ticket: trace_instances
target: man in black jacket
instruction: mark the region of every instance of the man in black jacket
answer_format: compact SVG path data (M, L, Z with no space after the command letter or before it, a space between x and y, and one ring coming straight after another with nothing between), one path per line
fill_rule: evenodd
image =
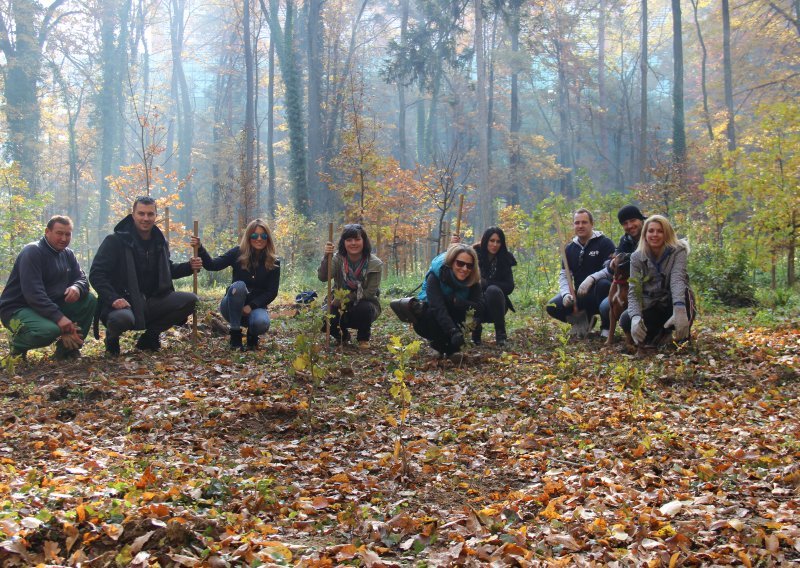
M98 250L91 267L89 279L98 294L100 303L100 318L106 325L105 349L113 357L120 353L119 337L124 332L133 329L144 330L136 345L139 350L156 351L160 349L160 333L175 325L183 324L193 311L198 298L192 293L174 291L172 279L186 277L203 266L200 257L192 257L189 262L174 264L170 259L168 244L156 224L156 201L148 196L134 200L132 212L116 225L114 233L106 237Z
M28 350L43 347L56 342L55 359L68 359L77 357L84 338L90 329L97 299L90 292L86 277L79 265L72 250L68 248L71 240L73 225L71 219L65 216L54 216L48 222L44 237L37 242L27 244L17 258L5 288L0 296L0 318L4 326L14 331L11 346L12 354L25 356Z
M624 231L614 254L632 254L637 248L641 234L643 223L645 219L639 208L633 205L627 205L618 210L618 220ZM614 275L609 267L610 261L605 263L602 269L586 277L576 291L579 297L589 294L596 283L606 280L611 281ZM599 309L601 320L601 337L608 337L610 308L608 297L602 300Z
M573 289L577 288L588 276L602 269L605 261L611 258L615 248L613 242L599 231L593 230L593 215L586 209L578 209L573 216L573 225L575 236L565 249L565 253L573 281ZM577 300L579 310L585 310L588 316L597 315L601 301L607 297L611 283L607 280L599 281L593 288L591 293L576 299L571 292L566 272L562 267L559 279L559 293L549 301L546 308L549 315L561 321L566 321Z

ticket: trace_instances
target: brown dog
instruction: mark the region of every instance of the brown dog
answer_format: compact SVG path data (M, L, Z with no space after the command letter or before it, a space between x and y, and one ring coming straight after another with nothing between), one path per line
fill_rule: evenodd
M628 303L628 293L629 289L628 280L630 276L630 254L626 253L619 253L612 260L609 266L609 270L613 272L613 279L608 298L610 306L609 320L610 318L609 334L605 344L608 346L613 346L616 326L619 319L623 312L627 309ZM633 344L630 334L626 334L626 342L629 346Z

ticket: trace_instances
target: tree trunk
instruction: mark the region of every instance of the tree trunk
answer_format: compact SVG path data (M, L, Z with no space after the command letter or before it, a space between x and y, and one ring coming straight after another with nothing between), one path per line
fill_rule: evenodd
M478 175L479 209L477 219L477 225L483 227L491 225L493 221L492 208L493 203L491 187L489 181L488 148L488 113L486 95L486 71L484 45L482 9L481 0L473 0L475 19L474 44L476 55L477 78L476 93L477 101L478 163Z
M19 164L21 175L25 180L32 195L38 194L40 188L39 171L40 149L40 106L37 88L42 66L42 49L52 27L54 13L66 0L57 0L48 7L41 22L37 22L38 3L31 0L16 0L11 3L14 27L14 39L0 18L0 48L5 56L6 61L4 83L5 108L8 130L8 146L11 158Z
M173 71L177 93L176 101L178 122L178 165L177 172L178 180L184 182L181 192L181 200L185 206L182 211L183 223L189 227L194 217L193 208L193 195L191 177L191 156L193 141L193 114L189 89L182 63L182 50L184 41L186 0L171 0L172 15L171 30L171 40Z
M509 126L510 146L509 164L511 181L510 196L512 205L520 204L521 198L520 175L521 159L519 135L521 124L519 108L519 86L517 66L513 65L511 76L510 107L510 122ZM514 61L519 50L520 18L520 2L515 0L512 4L509 25L511 52L515 54Z
M704 118L709 138L713 142L714 136L710 112L708 105L707 78L707 60L708 56L698 16L698 0L691 0L693 10L694 22L696 27L698 39L701 49L702 56L701 63L701 86L703 101Z
M402 169L409 169L407 145L406 120L406 105L405 88L401 81L397 81L398 97L398 161ZM401 45L405 45L407 39L409 12L409 0L401 0L401 15L400 38Z
M308 0L307 64L308 68L308 82L307 87L308 99L308 191L313 210L317 212L325 211L327 204L327 198L322 193L320 185L320 167L323 157L323 150L322 145L324 138L322 127L322 87L323 83L322 62L323 33L322 0Z
M606 24L606 0L600 0L599 6L598 23L598 102L597 106L598 114L598 127L600 135L600 147L604 152L608 147L608 138L606 130L606 118L607 106L606 102L605 69L605 46Z
M243 229L254 215L255 202L254 195L254 154L255 122L254 97L255 88L254 75L254 53L252 42L250 19L250 13L251 9L250 0L243 0L243 33L244 55L246 78L245 111L243 133L243 156L241 177L242 181L242 199L240 205L239 228Z
M422 92L420 92L419 97L416 103L416 148L417 162L421 164L428 164L428 156L426 152L425 134L426 126L425 100Z
M129 0L124 0L119 4L110 0L102 4L101 25L102 83L99 95L99 109L101 130L100 151L100 180L98 227L101 234L106 231L109 222L110 208L110 187L107 179L112 173L121 140L120 136L121 128L120 111L122 82L128 77L121 77L119 68L120 50L126 50L123 40L127 23L127 15L130 5Z
M276 42L276 52L281 69L285 88L285 99L290 152L290 177L292 184L293 201L297 210L304 215L308 215L310 211L307 180L305 136L303 117L303 100L301 80L302 78L296 62L296 49L294 45L294 28L295 10L293 0L286 0L284 28L279 26L279 11L278 0L269 0L269 9L264 0L260 0L262 11L269 24L272 40Z
M644 182L647 178L647 171L649 167L648 150L648 94L647 81L649 63L648 60L648 7L647 0L641 0L641 37L640 48L641 52L640 63L640 126L639 149L639 181Z
M674 67L673 90L673 157L677 168L678 182L679 188L683 187L684 170L686 159L686 145L684 103L684 70L682 36L682 21L680 0L672 0L673 32L673 63Z
M728 141L728 149L732 151L736 149L736 139L734 117L733 88L732 83L732 68L730 38L730 17L729 4L728 0L722 0L723 40L723 59L725 100L727 112L727 123L726 130Z
M560 40L558 38L555 42L558 71L558 100L559 126L559 160L562 167L566 168L567 172L560 182L560 192L566 197L570 198L575 197L575 190L572 154L572 139L570 127L569 92L567 73Z
M277 212L276 197L276 172L274 154L274 92L275 70L275 46L274 37L270 36L268 71L268 87L267 136L267 143L268 191L268 214L274 218Z

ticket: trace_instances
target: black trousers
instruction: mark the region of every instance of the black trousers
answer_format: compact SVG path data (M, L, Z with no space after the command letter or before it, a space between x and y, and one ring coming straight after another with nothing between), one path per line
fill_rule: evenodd
M146 330L155 333L160 333L174 326L185 323L189 315L193 312L198 299L193 293L173 291L164 296L159 297L147 298L145 308L145 320ZM107 329L107 336L113 338L118 337L123 333L134 328L135 324L134 312L129 308L113 309L108 315L106 323Z
M349 329L355 329L357 333L356 339L359 341L369 341L371 334L371 325L377 319L378 313L376 308L371 302L365 301L361 301L354 305L347 304L343 314L336 308L329 310L333 315L331 322L331 334L336 340L349 337ZM323 323L323 331L325 331L325 326Z
M645 343L651 343L663 330L663 326L673 314L673 304L667 306L662 306L656 305L642 311L642 316L647 332ZM696 309L694 301L694 296L687 287L685 298L685 305L690 325L691 326L696 316ZM632 318L626 309L620 317L619 324L625 333L630 333L632 324Z
M611 285L611 281L607 279L601 279L596 282L587 295L576 298L578 309L584 311L590 316L600 313L599 307L601 303L608 295ZM563 322L567 322L566 318L574 311L572 307L566 308L563 304L562 294L558 294L548 302L546 308L547 312L550 316Z
M430 342L430 346L436 351L446 355L450 355L458 351L460 348L453 348L450 344L450 336L444 332L431 312L426 312L413 324L413 328L416 333ZM461 322L454 322L458 324Z
M475 331L475 335L480 336L482 323L492 323L495 327L495 333L498 338L506 339L506 330L505 315L508 310L508 303L505 295L499 287L494 285L489 285L484 292L485 309L480 319L480 322Z

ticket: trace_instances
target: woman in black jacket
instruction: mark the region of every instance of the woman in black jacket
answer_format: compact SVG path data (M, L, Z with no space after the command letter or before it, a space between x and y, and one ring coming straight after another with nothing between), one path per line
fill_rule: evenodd
M480 242L473 245L478 257L481 277L480 283L484 295L485 309L480 321L472 332L472 339L475 344L481 344L482 323L493 323L495 327L496 344L503 347L507 340L505 315L508 310L515 311L509 297L515 286L512 269L517 265L517 261L507 247L505 233L498 227L490 227L484 232ZM461 238L457 235L453 235L451 242L459 243Z
M498 227L490 227L484 232L479 244L474 245L478 255L481 277L481 287L484 293L485 309L481 323L494 323L495 329L496 343L499 347L505 345L507 339L505 315L508 310L515 311L509 297L515 286L512 269L518 263L507 247L505 233ZM479 323L473 331L473 342L477 344L481 342L482 327Z
M432 348L443 355L451 355L459 351L464 344L463 327L469 309L473 309L475 316L479 318L483 310L483 296L480 284L481 276L476 252L472 247L462 244L452 244L447 252L434 258L424 280L422 289L418 296L418 300L426 302L427 308L413 326L416 333L429 340Z
M221 256L212 259L206 250L200 247L199 255L203 262L203 268L209 271L218 271L232 266L232 283L228 288L220 304L221 315L230 323L230 347L234 349L256 350L258 343L258 338L269 330L270 319L267 307L277 296L280 278L280 262L276 255L272 234L266 223L260 219L255 219L249 223L240 240L240 244L234 247ZM242 326L247 327L246 348L242 342ZM199 239L192 238L191 242L192 246L200 246Z

